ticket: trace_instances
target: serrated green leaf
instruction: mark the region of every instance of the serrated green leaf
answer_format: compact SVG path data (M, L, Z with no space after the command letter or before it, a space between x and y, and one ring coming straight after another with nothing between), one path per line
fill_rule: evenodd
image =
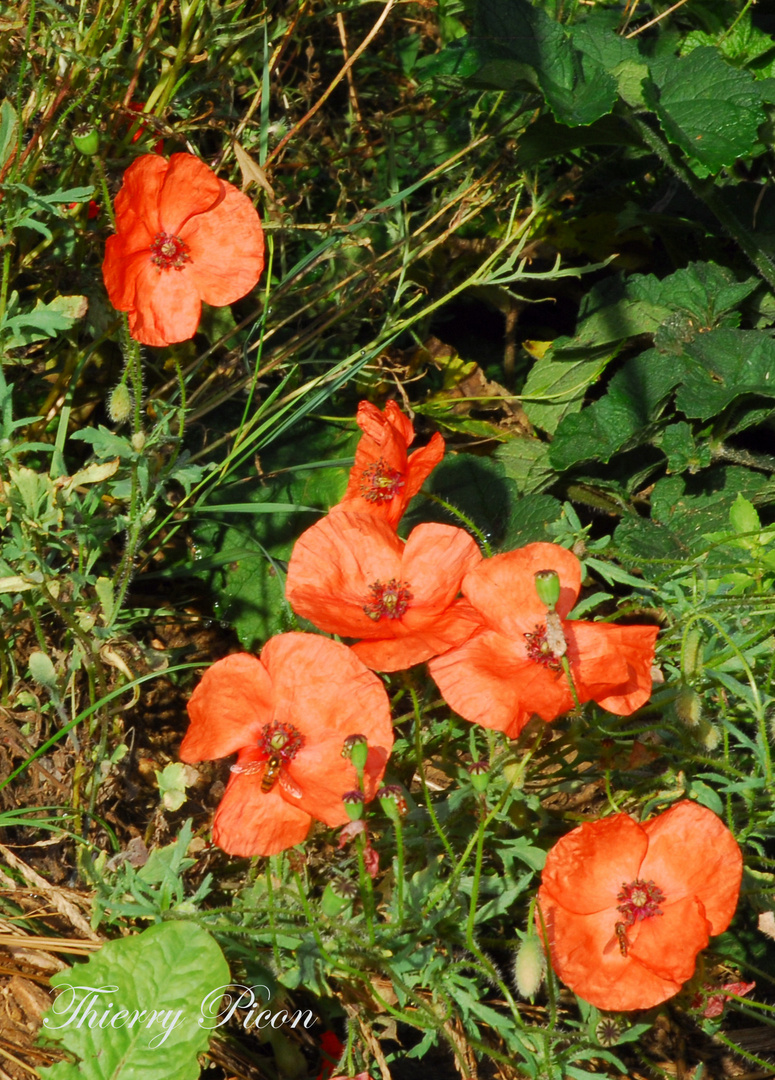
M677 544L687 551L698 552L707 549L709 533L725 529L729 520L730 511L739 491L752 496L767 482L762 475L746 469L734 466L704 470L701 476L690 481L683 477L673 476L660 479L654 487L651 497L652 520L670 528ZM618 529L615 537L618 543Z
M739 492L730 509L729 518L732 527L738 535L760 531L761 526L760 519L754 505Z
M663 56L649 65L653 81L647 91L647 100L657 113L667 138L714 173L751 153L757 139L758 128L766 119L760 93L750 73L733 67L722 59L714 47L699 47L685 57Z
M739 396L746 393L775 398L775 340L760 331L745 331L730 329L718 329L698 336L695 340L684 347L684 354L687 359L682 385L676 396L676 405L686 416L705 420L717 415Z
M660 444L660 448L668 458L668 473L680 473L688 470L692 473L711 464L711 452L707 442L696 443L694 439L690 425L684 421L680 421L665 428Z
M532 7L526 0L489 0L478 8L476 27L470 42L478 49L483 67L498 62L503 66L503 74L511 81L502 88L512 89L531 68L551 110L559 122L572 126L587 125L611 111L616 100L617 89L615 80L595 58L576 49L564 29L541 9Z
M195 1080L201 1074L197 1055L208 1049L209 1028L199 1024L204 1000L229 982L229 969L220 949L210 935L193 922L164 922L133 936L109 942L85 964L54 975L50 983L61 992L55 1004L43 1018L43 1035L47 1042L56 1042L78 1057L78 1063L61 1062L39 1070L44 1080L183 1080ZM106 1012L108 1016L105 1028L97 1025ZM212 1015L206 1023L213 1027Z
M553 483L557 475L549 461L549 445L537 439L517 437L498 447L494 455L495 459L502 462L505 470L505 475L516 483L518 491L523 495L539 492Z
M531 424L552 436L563 418L581 409L586 390L598 379L614 354L610 354L590 359L556 359L551 349L548 354L535 362L529 373L521 394L524 410Z

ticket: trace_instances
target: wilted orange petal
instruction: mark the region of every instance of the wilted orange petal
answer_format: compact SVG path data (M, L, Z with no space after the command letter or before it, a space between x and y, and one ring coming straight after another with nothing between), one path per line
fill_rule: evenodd
M244 653L225 657L206 670L189 701L188 710L191 722L180 749L181 760L188 762L217 759L231 754L247 746L259 736L262 726L272 720L273 698L271 681L263 664L254 656Z
M642 625L610 627L618 632L612 640L619 656L628 662L628 680L612 692L595 696L595 700L605 709L617 715L629 715L646 703L651 696L653 683L651 667L653 663L655 642L659 631L658 627Z
M695 896L701 901L713 935L723 932L729 924L736 909L742 875L742 853L733 835L718 816L708 809L688 800L683 800L667 811L642 825L648 839L648 851L641 869L641 877L654 879L664 892L668 902L690 895Z
M405 498L406 503L419 492L426 479L432 471L442 461L445 451L445 443L443 438L438 432L433 434L427 445L416 450L410 454L407 460Z
M648 841L642 827L626 814L618 814L590 823L585 823L561 838L548 854L542 877L543 886L559 904L571 912L584 915L602 911L613 911L616 917L617 896L623 885L644 876L641 865L648 848ZM665 891L662 882L655 878L656 884Z
M265 794L253 775L232 774L225 794L216 813L213 825L213 841L227 853L238 856L273 855L303 841L307 836L312 820L309 814L289 804L282 796L279 787Z

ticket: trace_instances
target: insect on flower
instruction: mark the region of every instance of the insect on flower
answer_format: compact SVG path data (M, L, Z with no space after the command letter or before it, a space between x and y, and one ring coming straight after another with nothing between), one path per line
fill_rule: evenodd
M283 768L284 763L281 754L274 752L264 762L255 762L244 765L236 763L230 767L230 772L247 776L254 775L260 783L261 791L266 794L270 792L278 783L283 790L293 798L302 798L302 792L286 773Z

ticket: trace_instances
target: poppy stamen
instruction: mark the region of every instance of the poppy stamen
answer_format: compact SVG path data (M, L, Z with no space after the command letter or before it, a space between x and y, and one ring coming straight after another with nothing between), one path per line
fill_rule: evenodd
M158 232L151 243L151 262L160 270L166 270L173 269L180 271L186 263L191 261L188 245L179 237L163 232Z
M659 905L665 902L664 892L655 885L653 880L646 881L636 879L628 884L623 884L621 890L617 896L618 904L616 909L624 915L623 922L626 926L631 926L637 921L663 914Z
M378 621L382 618L399 619L405 614L413 597L408 586L392 577L388 582L384 583L377 581L369 586L371 596L369 602L363 606L364 613L373 621Z
M527 654L529 659L555 672L562 671L562 665L560 657L553 648L548 638L547 627L538 625L533 632L528 632L524 634L527 644Z
M387 464L384 459L380 458L366 467L361 474L360 485L362 497L368 501L379 504L390 502L405 487L405 478L401 472Z
M281 722L264 725L261 734L258 739L257 749L268 758L274 756L279 757L283 765L287 765L295 756L304 743L304 737L292 724Z

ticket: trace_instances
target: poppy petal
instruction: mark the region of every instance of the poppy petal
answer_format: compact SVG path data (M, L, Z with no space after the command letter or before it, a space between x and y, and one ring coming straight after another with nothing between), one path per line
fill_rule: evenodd
M271 721L273 713L273 691L270 677L261 661L252 655L243 653L228 656L218 661L206 670L188 702L190 725L180 749L180 759L190 763L224 757L248 746L256 740L263 726Z
M568 648L568 657L579 697L581 701L593 700L598 701L600 696L627 683L630 673L626 657L619 652L620 635L616 632L624 628L601 623L567 620L562 625Z
M161 192L168 170L168 162L164 157L154 154L146 154L137 158L124 173L121 187L114 200L114 208L117 221L121 221L126 214L133 218L141 218L145 223L151 237L161 230L161 220L159 214L159 203Z
M662 914L640 921L627 931L632 940L630 952L633 957L659 977L673 981L681 985L693 976L698 953L708 945L710 925L701 902L692 896L687 896L675 903L662 905ZM673 944L680 941L680 948L675 948Z
M371 797L382 778L393 743L393 733L388 696L381 681L344 645L316 635L290 633L271 638L260 656L271 678L275 703L274 721L291 723L304 736L304 743L287 768L289 778L301 793L300 799L284 794L288 801L329 825L343 824L348 819L342 803L342 795L357 786L357 776L350 759L341 757L345 738L354 734L365 734L371 748L366 767L367 796Z
M582 998L598 1008L615 1011L650 1008L670 998L680 990L682 982L663 977L642 964L630 952L626 957L622 954L615 930L616 911L601 911L584 915L572 913L554 901L543 887L539 891L539 904L546 929L553 968L560 979Z
M534 713L548 722L573 708L574 702L564 673L552 671L528 658L524 638L516 640L490 629L474 634L465 644L429 661L429 671L447 703L465 719L485 727L503 731L511 738L516 738ZM482 621L488 621L484 612L476 607Z
M193 155L186 153L171 154L158 202L161 231L179 236L186 223L194 216L204 214L212 209L223 197L223 183L205 163ZM214 254L211 248L210 257Z
M254 775L232 774L226 791L216 813L213 825L213 840L223 851L236 856L266 856L276 854L303 841L307 836L312 820L309 814L285 801L277 788L265 794Z
M742 875L742 853L733 835L720 818L710 810L689 800L682 800L667 811L642 825L648 839L648 851L641 869L641 877L653 879L665 895L668 904L693 895L701 901L713 935L723 932L730 923L736 908Z
M617 814L591 823L585 823L560 839L548 854L542 877L543 886L556 902L572 913L587 915L603 911L612 912L612 925L617 919L617 896L623 885L643 876L641 865L648 849L648 840L643 828L626 814Z
M223 199L206 213L190 217L181 230L181 238L189 245L192 276L202 301L217 307L226 306L247 295L257 284L264 266L264 239L259 217L250 199L230 183L220 182L225 191Z
M324 631L357 638L380 638L383 633L363 609L369 601L371 584L401 578L401 560L404 545L385 521L364 515L340 513L329 515L304 532L296 543L289 562L286 580L286 596L293 610Z
M447 609L413 629L409 625L402 629L399 622L396 637L372 641L364 640L353 645L352 650L367 666L376 670L388 672L403 670L442 654L459 645L482 628L480 616L466 600L456 600Z
M572 553L558 545L541 542L536 542L519 549L484 560L465 577L462 588L463 593L482 614L488 626L510 637L517 638L534 629L535 624L545 622L546 606L540 601L535 585L535 573L547 569L556 571L560 578L561 590L555 611L564 618L574 606L580 589L581 579L580 562Z
M654 647L659 627L645 626L625 626L609 627L618 633L610 640L618 655L626 660L629 668L627 681L613 691L602 695L594 694L594 700L611 713L624 716L630 715L645 704L649 700L652 690L652 681L651 668L654 661Z
M134 338L144 344L159 347L191 339L196 332L201 312L201 303L197 293L186 276L186 266L180 271L160 270L149 261L140 266L135 278L135 296L133 306L127 309L130 332Z
M425 523L417 526L408 537L403 553L400 578L410 583L414 601L403 621L410 628L419 620L426 622L430 612L441 612L453 601L460 591L460 584L466 573L483 561L480 549L472 537L461 528L445 524Z
M407 475L404 493L405 505L419 492L426 479L443 458L445 451L445 441L439 432L433 434L427 445L416 450L408 457L406 471Z

